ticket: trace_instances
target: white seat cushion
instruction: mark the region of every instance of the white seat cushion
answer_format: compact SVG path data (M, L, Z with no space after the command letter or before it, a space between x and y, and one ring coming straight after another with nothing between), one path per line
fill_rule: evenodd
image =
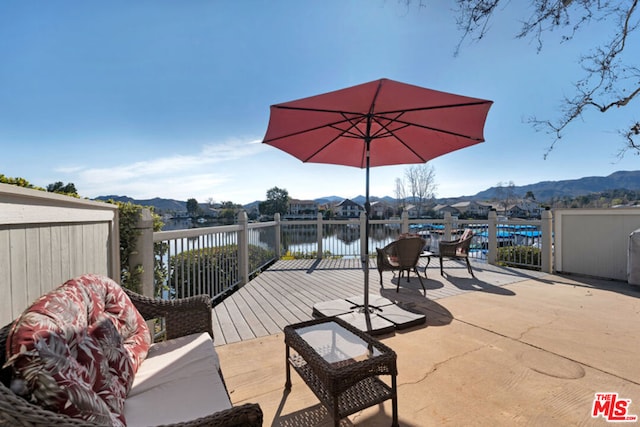
M232 407L227 392L218 372L219 368L219 360L210 336L206 333L195 334L164 342L152 344L147 357L138 370L124 406L124 415L128 426L146 426L190 421Z
M391 266L395 267L399 267L399 265L398 258L394 256L387 256L387 261Z

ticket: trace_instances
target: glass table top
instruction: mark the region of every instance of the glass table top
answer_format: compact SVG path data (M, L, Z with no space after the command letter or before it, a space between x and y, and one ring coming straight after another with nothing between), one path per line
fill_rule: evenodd
M368 359L382 354L378 349L372 346L353 333L334 322L326 322L297 329L296 333L320 355L323 359L329 363L335 363L347 361L356 361Z

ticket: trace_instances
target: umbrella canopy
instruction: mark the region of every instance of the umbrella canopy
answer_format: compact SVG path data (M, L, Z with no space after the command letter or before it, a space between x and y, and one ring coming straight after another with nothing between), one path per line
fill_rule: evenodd
M389 165L423 163L444 154L484 141L483 130L486 117L492 101L451 94L385 79L381 79L340 90L272 106L268 128L263 142L276 147L306 162L346 165L362 168Z
M366 218L364 266L365 278L364 312L369 314L368 289L369 184L369 168L376 166L423 163L444 154L479 143L484 141L483 128L492 101L474 98L432 90L387 79L386 78L323 94L271 106L269 124L263 142L276 147L305 162L332 164L366 168Z

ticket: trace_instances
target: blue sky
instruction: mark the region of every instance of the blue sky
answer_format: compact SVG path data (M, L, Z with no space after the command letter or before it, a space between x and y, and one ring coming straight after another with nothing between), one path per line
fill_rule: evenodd
M24 178L41 187L56 181L73 182L82 196L125 195L140 199L156 197L224 201L246 203L265 198L266 191L275 186L286 189L293 198L307 199L333 195L351 198L364 193L365 173L359 168L303 163L279 150L261 143L268 123L270 105L335 90L384 77L434 89L495 101L485 125L485 142L433 160L438 197L471 195L504 181L522 185L543 181L607 175L617 170L638 170L638 157L628 154L622 161L616 157L623 144L615 129L627 126L633 117L633 104L610 115L590 112L567 129L565 136L546 160L542 159L552 139L535 131L526 121L527 117L555 118L563 97L572 95L572 83L582 77L578 57L612 29L601 24L567 44L558 43L559 33L547 38L541 54L536 53L535 41L515 39L520 20L529 16L518 2L509 2L492 23L491 33L479 43L466 43L457 57L452 54L461 36L447 2L426 2L427 8L408 7L394 0L257 1L144 0L130 1L59 1L0 0L0 174ZM406 165L371 169L371 195L392 197L395 178L403 176Z

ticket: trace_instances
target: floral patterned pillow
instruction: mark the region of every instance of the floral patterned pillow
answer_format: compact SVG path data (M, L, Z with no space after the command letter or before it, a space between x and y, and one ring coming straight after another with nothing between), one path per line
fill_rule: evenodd
M146 324L124 291L109 278L93 275L86 275L71 280L38 300L20 316L13 326L7 340L7 365L13 366L15 373L13 381L18 383L16 389L24 388L26 397L44 407L74 417L101 424L122 426L126 424L122 414L125 398L131 386L136 369L146 356L151 341L149 331Z
M146 323L127 295L117 283L107 277L91 275L87 275L75 280L82 280L84 284L90 291L92 307L89 311L89 323L93 324L103 316L107 317L112 321L123 340L123 344L133 364L134 373L137 372L138 367L146 357L149 348L151 344L151 335Z

